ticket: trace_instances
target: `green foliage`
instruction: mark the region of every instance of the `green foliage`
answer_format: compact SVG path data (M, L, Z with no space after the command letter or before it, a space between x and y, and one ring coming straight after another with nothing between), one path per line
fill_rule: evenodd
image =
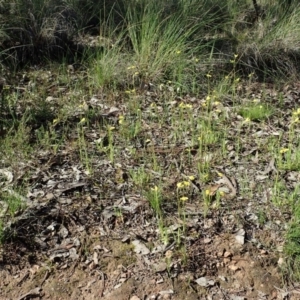
M98 1L88 1L76 0L72 1L56 0L45 1L37 0L17 0L13 1L3 1L0 7L0 51L1 57L7 61L17 64L21 63L24 64L30 61L37 62L42 59L55 57L59 56L74 55L78 48L74 43L74 37L78 35L78 32L82 30L88 26L93 17L97 16L101 5Z
M254 103L247 106L243 107L239 110L239 113L245 118L247 118L254 121L260 121L267 118L271 116L272 112L272 107L271 109L270 105L260 104Z
M286 242L284 247L284 251L287 256L286 261L286 270L284 270L288 273L287 275L290 279L295 280L299 280L300 278L300 270L299 266L300 260L300 212L299 205L298 203L294 212L292 221L290 222L288 230L286 236Z
M7 218L13 218L15 214L16 213L25 207L25 203L18 192L11 191L13 192L1 192L0 195L1 202L8 207L4 209L5 210L0 213L4 215L0 217L0 244L5 242L6 239L9 234L9 230L5 231L5 225ZM0 205L0 209L3 210L4 205Z
M84 34L100 35L111 40L118 40L118 51L124 51L124 46L135 52L134 63L138 65L141 76L154 77L163 73L180 82L193 82L181 74L194 71L190 65L184 62L183 57L189 57L193 54L200 55L206 51L218 56L221 51L223 55L239 54L238 69L248 72L257 72L259 76L266 76L270 68L279 74L287 76L297 71L297 60L299 56L299 5L289 3L283 7L281 3L270 3L266 1L260 1L260 20L250 3L245 2L241 4L234 1L207 0L200 3L196 0L168 0L164 1L144 0L104 0L100 1L92 0L51 0L47 1L35 0L17 0L11 1L3 0L0 6L0 59L19 65L32 61L36 62L46 58L68 57L68 61L73 61L86 54L87 45L78 44L78 38ZM180 50L181 56L175 56Z

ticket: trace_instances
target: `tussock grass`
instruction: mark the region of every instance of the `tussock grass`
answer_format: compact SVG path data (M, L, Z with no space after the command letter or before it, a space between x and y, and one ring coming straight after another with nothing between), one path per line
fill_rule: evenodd
M239 65L249 73L254 72L261 78L274 77L274 75L288 77L295 76L298 70L299 50L300 25L298 21L300 13L300 9L299 5L295 5L289 12L284 11L277 3L269 4L262 3L263 14L252 26L239 31L238 27L233 30L232 34L236 40L236 52L240 57Z

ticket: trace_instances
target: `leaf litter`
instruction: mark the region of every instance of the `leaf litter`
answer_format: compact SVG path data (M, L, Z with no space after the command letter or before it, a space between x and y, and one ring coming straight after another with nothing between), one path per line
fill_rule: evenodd
M22 299L33 297L83 299L178 299L282 299L288 294L291 299L297 299L292 290L284 290L277 263L284 240L286 216L272 204L272 184L280 174L289 190L294 190L299 177L299 172L280 169L276 158L263 145L267 138L280 136L282 145L289 143L285 134L292 110L296 108L297 95L291 87L285 89L284 112L279 108L265 121L254 121L246 124L235 108L225 98L222 104L224 121L220 120L219 113L213 113L217 133L222 131L223 121L228 128L224 153L219 150L218 139L207 140L205 145L206 153L200 152L199 145L194 139L192 129L203 130L207 116L202 105L206 98L180 97L175 95L173 90L161 92L153 86L151 91L141 91L131 105L140 103L139 113L118 97L113 101L103 94L95 94L79 109L68 108L65 122L70 124L66 140L58 151L37 149L29 160L21 161L9 168L1 167L1 187L8 192L22 179L28 183L29 189L23 199L27 206L6 223L3 231L9 233L8 242L2 245L1 258L3 283L1 288L5 296ZM266 102L276 105L273 86L263 89L258 85L245 92L256 97L266 94ZM158 184L163 188L163 201L156 212L146 193ZM8 207L1 205L1 218L9 220ZM87 148L75 142L81 129ZM176 127L188 124L182 136L177 136ZM157 229L160 219L159 209L164 212L163 229ZM124 116L131 130L120 125L120 116ZM85 117L89 122L89 126L74 126ZM180 207L177 200L178 195L186 197L186 203ZM165 106L161 105L159 96L170 97ZM202 200L207 190L209 206L205 208ZM259 222L260 211L266 211L265 222ZM66 87L60 93L67 97L72 87ZM176 186L178 182L186 182L186 188L179 190ZM59 106L54 94L47 102ZM201 126L192 120L203 114ZM114 157L108 160L109 147L113 147ZM85 163L82 154L85 150L90 160ZM58 133L62 132L58 122L53 127ZM24 271L32 268L35 264L38 270L29 273ZM164 120L158 118L157 113L164 114ZM192 108L192 116L187 109L190 104ZM199 172L208 163L210 167ZM235 139L240 138L238 149Z

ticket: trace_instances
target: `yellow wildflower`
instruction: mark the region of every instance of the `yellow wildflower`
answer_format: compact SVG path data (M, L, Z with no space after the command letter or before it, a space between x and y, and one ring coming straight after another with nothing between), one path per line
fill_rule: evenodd
M119 124L123 124L124 122L124 117L125 116L121 115L119 117Z
M188 109L192 108L192 105L190 104L186 104L182 102L179 104L179 106L180 108L185 109L187 108Z
M126 94L130 94L135 93L135 89L131 89L133 90L126 90L125 92Z
M283 148L281 149L280 150L281 155L282 154L287 152L290 150L287 148Z
M300 115L300 108L297 109L297 110L292 113L292 114L296 116Z
M85 123L86 119L84 118L82 118L79 123L80 124L81 124Z
M184 184L182 182L178 182L177 184L177 188L180 189L184 187Z
M155 188L151 188L152 191L156 193L158 192L158 187L156 186L153 187Z
M190 182L188 181L181 181L183 182L178 182L177 185L177 189L181 189L187 187L191 186L190 185Z
M188 200L188 199L189 198L184 196L179 199L183 202L184 202Z

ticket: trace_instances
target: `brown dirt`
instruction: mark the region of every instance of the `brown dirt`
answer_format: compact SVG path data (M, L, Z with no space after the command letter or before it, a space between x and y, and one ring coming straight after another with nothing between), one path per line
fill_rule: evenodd
M96 236L89 236L82 252L93 253L94 260L92 262L80 258L76 261L61 264L50 262L48 257L41 257L34 263L29 263L30 258L26 254L21 259L21 264L17 265L1 263L1 299L35 299L34 295L25 297L38 287L41 289L36 298L57 300L64 299L116 299L120 300L139 299L228 299L232 296L241 297L235 299L282 299L282 278L274 263L278 258L272 254L247 245L238 245L233 237L227 234L218 236L210 243L206 244L202 241L197 242L190 253L192 258L182 270L176 270L176 263L168 271L162 268L162 272L156 272L153 262L160 262L162 266L166 259L162 255L145 258L132 252L132 246L119 240L102 239ZM201 265L203 274L207 278L214 281L210 287L202 287L194 283L195 275L198 271L199 265ZM106 249L97 255L94 249ZM291 294L289 299L300 299ZM197 270L194 274L193 269Z

